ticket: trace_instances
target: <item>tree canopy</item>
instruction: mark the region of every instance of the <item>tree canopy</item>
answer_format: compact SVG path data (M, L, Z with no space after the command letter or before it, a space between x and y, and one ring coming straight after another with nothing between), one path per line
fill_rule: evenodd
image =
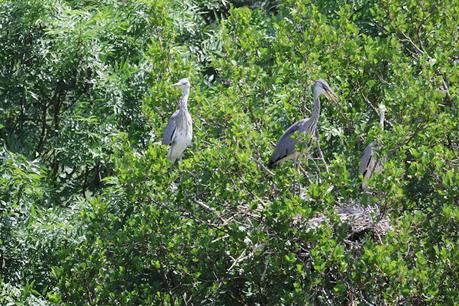
M189 304L244 305L340 304L361 305L426 304L456 304L459 300L459 155L459 26L459 3L455 0L434 1L224 0L0 0L0 305L114 305ZM269 171L266 166L276 141L291 124L312 114L312 83L324 78L340 98L336 104L323 98L318 128L318 140L298 149L306 152L296 168L289 162ZM162 132L176 107L181 93L171 85L186 76L192 84L188 108L193 118L193 141L178 166L169 172L168 147L160 144ZM366 192L359 189L362 177L358 170L360 155L371 141L378 142L378 157L385 157L383 171L373 174ZM385 131L379 130L378 104L387 108Z

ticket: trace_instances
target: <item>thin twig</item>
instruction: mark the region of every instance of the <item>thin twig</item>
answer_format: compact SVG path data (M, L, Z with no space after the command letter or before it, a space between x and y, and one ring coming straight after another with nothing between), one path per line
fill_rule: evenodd
M212 212L215 213L217 212L214 208L210 207L202 202L203 201L197 200L195 198L195 203L196 203L207 210Z
M267 168L263 163L259 162L256 158L252 157L251 159L260 167L262 168L271 175L274 176L274 173Z
M309 182L309 185L313 184L312 183L312 181L307 172L300 164L299 168L301 173L306 177Z
M229 236L230 235L226 234L213 240L210 242L212 243L219 242L217 241L223 240L229 237Z
M447 80L445 75L443 74L441 74L442 78L442 84L447 97L448 102L454 107L455 107L455 104L453 102L448 85L447 84Z
M266 259L265 261L265 265L264 270L261 277L261 282L263 282L264 278L265 278L268 266L268 263Z
M426 54L429 59L431 59L431 57L423 50L417 46L409 36L402 31L400 31L401 35L405 38L405 40L409 42L415 50L417 54Z
M376 305L371 303L365 299L362 292L360 291L359 290L359 294L363 302L364 301L367 305L371 306L375 306Z

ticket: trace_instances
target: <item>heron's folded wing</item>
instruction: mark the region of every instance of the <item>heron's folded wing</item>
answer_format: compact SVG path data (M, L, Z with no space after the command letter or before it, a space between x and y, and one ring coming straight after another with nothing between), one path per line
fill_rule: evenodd
M176 128L176 122L175 120L178 114L178 111L176 111L171 117L168 124L165 129L162 141L162 145L163 144L169 145L172 142Z
M359 171L361 173L365 176L366 172L369 170L371 162L374 157L374 142L372 142L366 147L362 155L360 160Z
M300 127L304 120L301 120L290 126L287 130L282 136L278 142L275 149L270 158L269 163L271 165L282 159L287 156L294 153L295 147L297 141L292 138L293 134L298 131Z

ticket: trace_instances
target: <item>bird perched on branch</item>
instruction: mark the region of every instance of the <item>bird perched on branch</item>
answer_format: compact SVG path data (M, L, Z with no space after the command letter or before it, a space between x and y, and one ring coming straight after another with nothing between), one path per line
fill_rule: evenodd
M174 165L176 161L181 159L186 148L191 145L192 137L192 119L190 114L188 111L188 99L191 85L188 78L185 78L172 85L182 89L182 95L180 101L180 107L171 117L168 124L165 129L162 141L162 144L170 145L169 151L167 157Z
M368 181L374 173L382 170L382 164L384 161L384 159L378 157L376 153L378 148L377 144L374 140L365 148L360 160L359 171L363 176L363 180L361 184L361 189L366 191L367 187ZM384 122L386 107L382 104L379 105L380 124L381 132L384 130Z
M296 147L300 140L301 134L313 136L318 123L320 112L320 103L319 96L323 95L336 103L338 99L336 95L331 89L325 80L316 80L313 85L314 105L314 110L310 118L307 118L299 121L290 126L282 136L278 142L269 160L268 168L272 168L285 160L292 160L296 161L300 155Z

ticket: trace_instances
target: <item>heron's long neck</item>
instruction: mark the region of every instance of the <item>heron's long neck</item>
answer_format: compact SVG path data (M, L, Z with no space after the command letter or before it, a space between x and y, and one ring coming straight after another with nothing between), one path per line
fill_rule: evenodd
M316 122L317 124L320 113L320 103L319 94L317 90L314 90L314 110L311 116L311 119L315 124Z
M180 102L180 108L184 110L187 110L188 99L190 90L190 88L186 87L185 88L183 91L183 93Z
M384 129L384 123L385 115L384 111L381 111L380 118L380 123L381 131L385 130Z

